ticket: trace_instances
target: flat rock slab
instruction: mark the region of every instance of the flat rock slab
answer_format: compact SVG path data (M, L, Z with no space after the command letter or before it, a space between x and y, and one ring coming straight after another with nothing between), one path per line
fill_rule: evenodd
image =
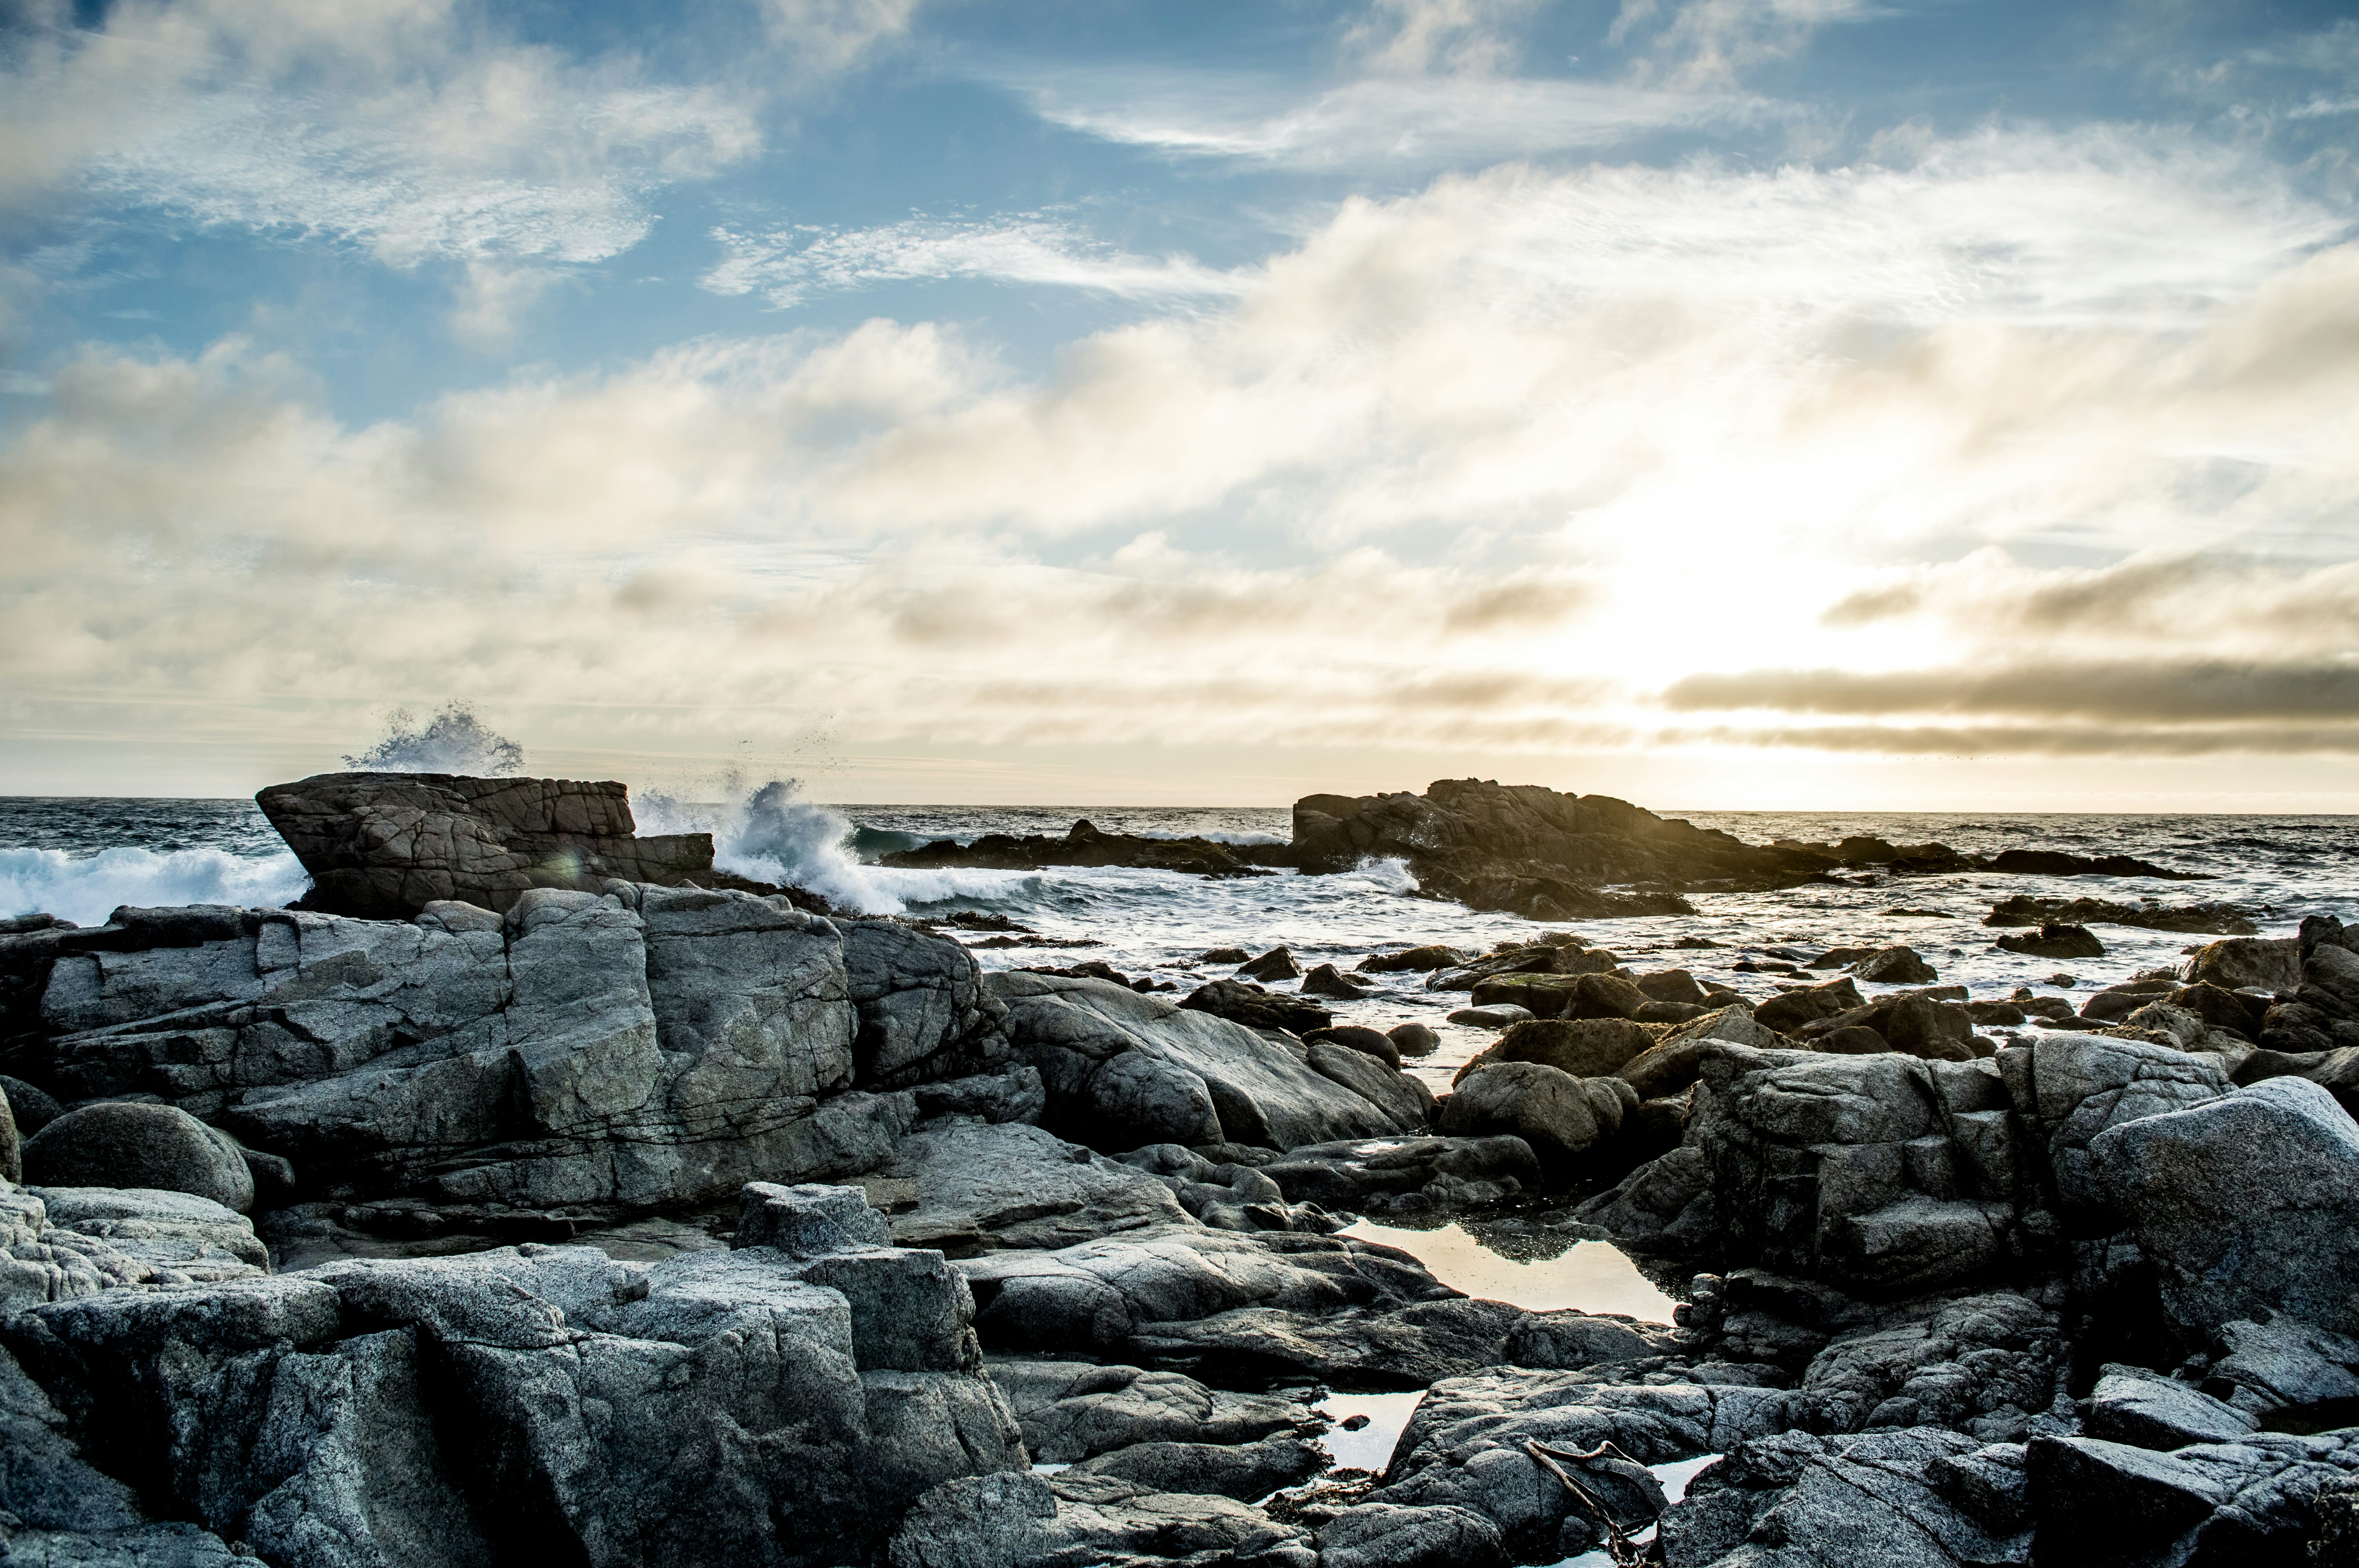
M959 1119L922 1122L902 1141L898 1156L884 1176L915 1184L917 1205L892 1218L894 1236L902 1245L939 1248L957 1257L1006 1249L1052 1250L1097 1238L1147 1229L1187 1229L1196 1226L1167 1184L1153 1175L1028 1125Z

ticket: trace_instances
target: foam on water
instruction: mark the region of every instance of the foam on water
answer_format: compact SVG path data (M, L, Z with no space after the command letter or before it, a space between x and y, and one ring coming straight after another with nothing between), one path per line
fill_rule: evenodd
M277 908L300 896L311 883L291 851L259 857L239 856L211 848L160 852L138 848L117 848L85 856L54 849L0 848L0 916L45 912L83 926L101 924L120 905L154 906L213 903Z

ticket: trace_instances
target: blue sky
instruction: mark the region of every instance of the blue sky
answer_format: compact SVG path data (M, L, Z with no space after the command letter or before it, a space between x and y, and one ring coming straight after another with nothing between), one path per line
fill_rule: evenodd
M391 708L471 698L544 769L676 784L726 767L803 771L837 799L1262 802L1475 772L1687 806L2359 809L2359 24L2347 5L1872 4L1865 0L1386 0L1352 5L748 0L685 8L354 0L0 5L0 790L234 794L358 751Z

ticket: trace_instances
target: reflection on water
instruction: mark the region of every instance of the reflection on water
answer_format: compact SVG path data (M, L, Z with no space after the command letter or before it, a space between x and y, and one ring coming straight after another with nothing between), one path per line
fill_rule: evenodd
M1675 1302L1641 1273L1629 1258L1608 1241L1574 1241L1555 1255L1516 1258L1504 1255L1456 1222L1430 1231L1389 1227L1362 1219L1339 1233L1399 1249L1418 1258L1440 1281L1475 1297L1501 1301L1536 1312L1571 1308L1593 1314L1621 1314L1645 1321L1670 1324ZM1529 1248L1529 1233L1517 1236L1518 1250L1548 1250Z
M1381 1474L1386 1466L1400 1435L1425 1394L1423 1390L1366 1394L1329 1393L1313 1407L1336 1423L1319 1440L1338 1468L1355 1468ZM1342 1423L1360 1414L1368 1417L1367 1424L1356 1431L1345 1431Z
M1663 1486L1668 1504L1676 1504L1683 1498L1689 1484L1701 1470L1723 1456L1718 1454L1709 1454L1689 1459L1663 1463L1647 1466ZM1560 1562L1553 1568L1614 1568L1612 1556L1601 1547ZM1656 1533L1655 1526L1650 1525L1631 1538L1635 1544L1644 1545L1652 1541Z

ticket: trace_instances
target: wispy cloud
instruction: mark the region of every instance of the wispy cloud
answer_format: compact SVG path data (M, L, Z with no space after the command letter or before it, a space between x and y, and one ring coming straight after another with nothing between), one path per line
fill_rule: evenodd
M1088 290L1134 299L1234 297L1246 287L1241 275L1204 266L1185 256L1142 257L1095 238L1064 218L1025 212L976 221L918 218L895 224L852 231L798 225L756 232L713 231L727 257L701 278L702 287L722 295L763 294L775 307L788 308L819 294L850 291L893 282L964 278Z
M1603 81L1448 75L1375 76L1306 96L1294 84L1254 77L1153 70L1080 71L1003 70L990 79L1024 95L1043 119L1101 140L1149 148L1173 157L1324 170L1433 169L1552 152L1604 149L1655 133L1755 123L1788 113L1763 100L1732 94L1667 92Z

